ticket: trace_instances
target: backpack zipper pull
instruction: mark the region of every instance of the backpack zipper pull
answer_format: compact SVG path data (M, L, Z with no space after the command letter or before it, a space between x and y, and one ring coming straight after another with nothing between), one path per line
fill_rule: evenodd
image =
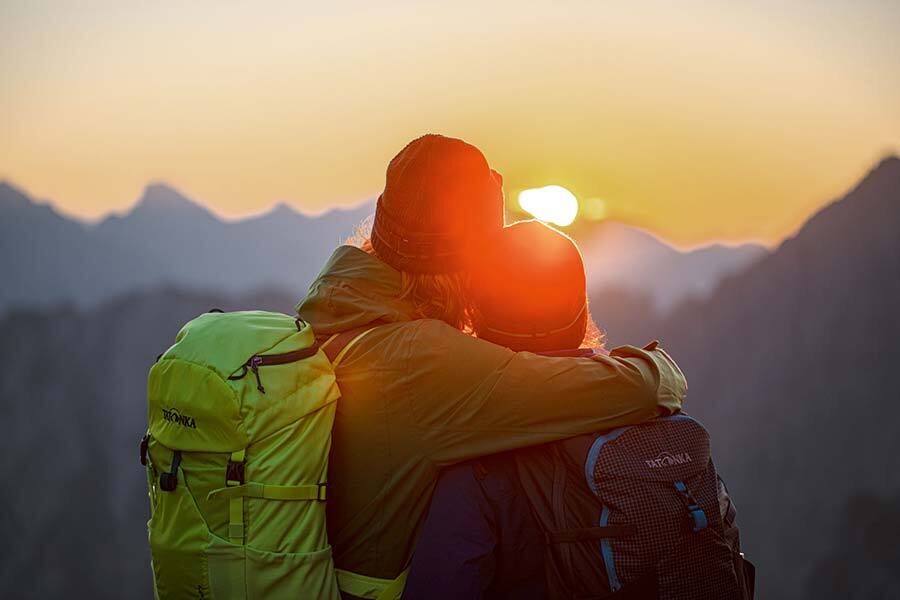
M258 368L262 363L263 359L259 356L253 356L250 361L250 367L256 378L257 382L257 388L260 393L266 393L261 381Z

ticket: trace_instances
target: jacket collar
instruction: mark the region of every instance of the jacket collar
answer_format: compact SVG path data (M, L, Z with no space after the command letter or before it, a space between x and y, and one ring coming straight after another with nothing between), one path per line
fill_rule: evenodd
M353 246L339 246L332 255L310 288L307 297L296 305L296 311L303 320L312 324L317 334L333 334L369 324L374 321L395 322L412 320L413 307L410 301L400 298L402 291L402 276L399 272L377 258Z

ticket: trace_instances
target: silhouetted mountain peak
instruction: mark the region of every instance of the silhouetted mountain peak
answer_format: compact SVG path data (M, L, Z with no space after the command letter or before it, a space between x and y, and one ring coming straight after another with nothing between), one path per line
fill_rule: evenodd
M131 212L131 216L148 216L170 218L200 217L209 218L214 218L212 214L204 207L185 196L168 184L160 182L154 182L146 186L141 197Z
M787 247L796 243L808 243L813 244L841 240L844 246L850 243L855 243L861 246L870 245L872 236L893 238L900 219L900 158L892 155L883 159L862 178L847 194L822 208L807 221L794 238L786 240L783 245Z
M616 248L623 249L627 248L633 257L646 255L657 256L667 255L678 252L677 250L646 230L616 221L605 220L598 225L590 235L579 236L578 240L584 253L588 253L592 246L600 248L608 255Z
M693 254L702 255L714 254L728 252L741 255L748 255L761 256L767 253L766 247L759 243L749 242L734 245L719 243L714 243L702 246L692 251Z
M52 223L57 224L62 223L80 227L81 223L76 223L59 215L48 201L36 201L27 192L8 181L0 181L0 216L10 217L9 221L20 223L12 226L18 228L21 224L20 219L25 219L29 221L29 226L39 223Z
M896 155L888 155L882 159L873 171L887 170L893 172L895 175L900 174L900 156Z
M628 290L646 293L654 308L664 313L688 298L704 297L710 294L721 279L740 271L768 253L766 248L757 244L734 246L715 244L688 250L675 248L647 231L618 222L605 221L588 234L578 238L585 264L589 284L594 291L613 290Z
M271 208L268 212L263 215L264 218L275 219L291 219L303 216L290 205L284 202L280 202Z
M285 202L280 202L271 207L270 209L264 212L248 218L241 219L232 223L233 226L239 226L242 224L258 228L262 228L268 231L270 235L279 235L274 233L276 231L283 231L292 227L303 227L307 220L306 216Z
M900 157L894 155L890 155L881 160L861 181L854 191L858 193L863 192L867 192L871 189L876 192L879 193L893 189L900 191Z
M34 203L23 190L6 181L0 181L0 210L20 210L34 205Z

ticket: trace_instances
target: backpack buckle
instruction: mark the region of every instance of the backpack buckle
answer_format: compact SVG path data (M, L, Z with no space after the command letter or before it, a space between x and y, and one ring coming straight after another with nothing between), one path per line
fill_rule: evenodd
M705 513L698 505L694 504L688 507L690 515L693 521L692 526L693 532L700 532L708 526L708 521Z
M226 469L226 486L234 486L243 485L245 482L245 472L244 468L245 464L244 462L236 462L229 460Z
M706 514L699 505L683 481L674 481L674 486L676 490L686 503L688 514L691 519L691 527L693 532L700 532L708 527L708 520Z
M181 462L181 452L177 450L173 452L171 468L169 472L161 473L159 483L160 487L163 491L170 492L174 491L177 486L177 472Z

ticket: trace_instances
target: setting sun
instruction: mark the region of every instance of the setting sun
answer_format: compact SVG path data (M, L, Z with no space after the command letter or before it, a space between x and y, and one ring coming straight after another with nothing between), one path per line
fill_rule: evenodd
M521 208L540 220L560 226L568 226L574 221L578 211L578 201L573 193L561 186L555 185L550 185L539 188L527 189L519 193L518 201Z

